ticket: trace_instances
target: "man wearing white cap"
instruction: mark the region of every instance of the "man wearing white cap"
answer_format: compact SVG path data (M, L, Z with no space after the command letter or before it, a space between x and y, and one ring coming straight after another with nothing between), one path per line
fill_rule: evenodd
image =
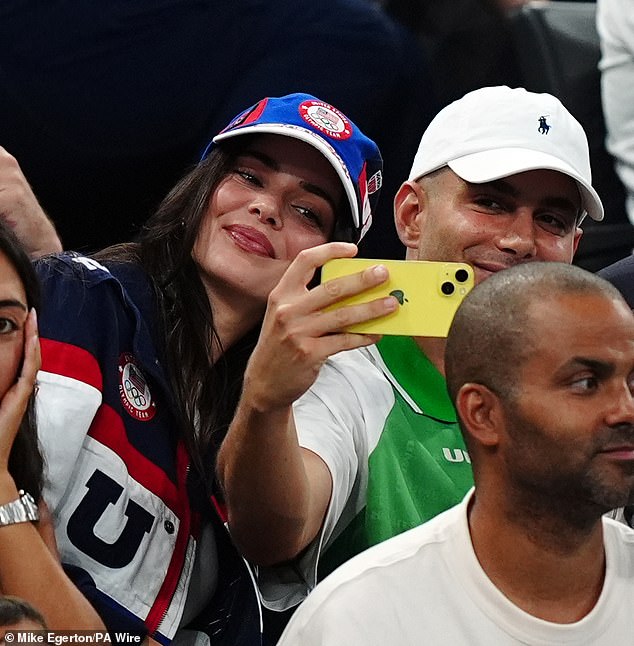
M232 534L247 556L267 566L294 558L294 569L268 570L260 582L269 606L279 609L298 602L322 575L360 551L426 521L459 502L473 483L470 461L444 381L444 339L389 336L370 348L340 354L312 367L318 379L293 407L296 435L266 422L274 416L258 409L259 428L250 428L237 418L219 455L219 476L225 489ZM582 127L555 97L504 87L492 87L473 91L440 112L424 133L408 180L400 188L394 200L395 224L409 260L465 261L474 267L476 283L503 269L531 261L571 262L581 235L580 223L587 214L595 220L603 219L602 203L591 185L588 143ZM252 357L244 383L264 381L275 358L256 354ZM321 507L313 502L326 491L325 502ZM297 351L295 362L305 361L305 353ZM305 528L321 526L317 535Z

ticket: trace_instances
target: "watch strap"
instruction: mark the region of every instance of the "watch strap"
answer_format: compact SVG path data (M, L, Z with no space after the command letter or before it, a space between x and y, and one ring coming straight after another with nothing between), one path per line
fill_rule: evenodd
M39 520L39 511L36 502L30 494L20 490L18 499L2 505L0 505L0 527L19 523Z

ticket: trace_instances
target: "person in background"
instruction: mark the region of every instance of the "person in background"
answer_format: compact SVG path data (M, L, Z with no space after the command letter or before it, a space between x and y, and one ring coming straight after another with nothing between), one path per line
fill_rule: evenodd
M306 93L265 98L238 114L213 140L203 160L174 187L144 228L139 241L107 249L91 257L71 253L45 257L36 264L44 295L41 311L42 367L39 376L40 437L50 472L44 495L52 511L62 561L111 631L125 631L167 644L173 639L213 636L213 644L260 644L261 620L251 576L225 530L222 493L216 485L215 458L242 388L244 369L255 344L268 346L270 333L260 326L277 284L290 284L315 300L314 310L387 279L385 271L370 271L337 282L332 290L322 286L308 288L316 269L330 257L355 255L357 243L370 225L381 182L382 161L376 144L337 108ZM338 334L338 316L321 317L320 326L332 353L373 343L373 336ZM354 320L365 320L395 309L394 298L346 311ZM291 364L283 384L294 380ZM316 459L315 469L326 469Z
M50 516L42 498L44 480L42 456L38 444L34 399L34 386L40 358L35 309L39 300L39 287L37 277L28 257L10 230L0 223L0 594L21 597L39 609L51 628L66 630L73 629L84 630L104 628L97 614L65 574L58 558Z
M459 307L448 336L445 361L448 386L471 457L475 485L462 502L432 520L364 552L342 566L316 588L292 619L278 646L418 644L473 646L485 645L558 644L608 646L629 641L634 609L634 530L603 516L611 509L634 502L634 315L614 286L581 268L557 263L536 263L509 268L477 286Z
M598 0L597 5L597 29L600 37L601 55L599 66L601 73L601 97L607 132L606 147L614 158L616 171L626 190L626 209L630 222L634 223L634 93L632 89L634 85L634 18L631 5L627 0Z
M382 0L380 4L386 12L411 30L417 37L428 61L434 95L438 98L440 108L460 98L466 93L485 86L500 85L518 85L521 81L521 74L506 13L523 4L528 0ZM489 36L494 33L495 39Z
M631 308L634 309L634 256L628 256L598 271L597 273L617 287Z
M23 244L25 250L32 259L48 253L61 252L62 245L56 230L52 222L45 213L34 194L16 159L0 145L0 219L8 228L12 230Z

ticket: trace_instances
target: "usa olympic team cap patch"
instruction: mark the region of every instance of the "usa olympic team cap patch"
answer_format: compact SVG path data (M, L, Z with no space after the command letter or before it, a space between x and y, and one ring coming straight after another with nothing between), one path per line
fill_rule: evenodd
M312 100L308 100L303 102L299 107L300 114L307 123L316 128L328 136L337 139L347 139L351 137L353 132L350 123L344 114L329 104L320 101Z

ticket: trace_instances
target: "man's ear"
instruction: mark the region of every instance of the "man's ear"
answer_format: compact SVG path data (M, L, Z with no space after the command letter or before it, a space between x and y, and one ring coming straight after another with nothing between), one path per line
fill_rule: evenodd
M574 232L573 247L573 258L576 253L583 233L583 231L580 227L576 227L575 234ZM571 261L572 263L572 258Z
M482 384L472 383L465 383L460 389L456 398L456 409L462 421L464 429L469 433L473 442L486 447L493 448L499 445L501 434L504 428L504 418L501 403L498 395Z
M400 187L394 199L394 212L395 226L399 237L402 243L409 249L418 249L418 245L420 236L420 225L418 216L425 208L427 201L427 197L423 188L415 181L406 181Z

